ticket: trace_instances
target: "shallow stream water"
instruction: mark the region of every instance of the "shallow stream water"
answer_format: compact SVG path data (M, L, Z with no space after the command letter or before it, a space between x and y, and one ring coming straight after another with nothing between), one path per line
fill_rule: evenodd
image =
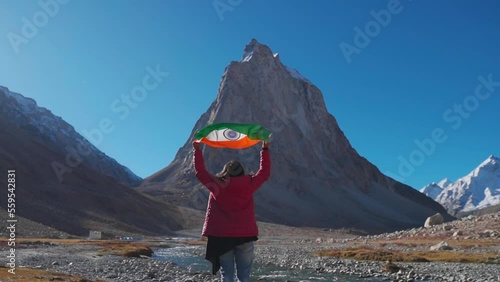
M325 282L330 281L363 282L385 281L379 278L361 278L344 275L325 273L317 273L316 271L309 269L290 269L264 265L254 264L252 271L252 281L323 281ZM160 249L155 251L153 258L162 261L170 261L181 267L187 268L191 272L211 272L211 264L200 255L200 246L178 246L176 247Z

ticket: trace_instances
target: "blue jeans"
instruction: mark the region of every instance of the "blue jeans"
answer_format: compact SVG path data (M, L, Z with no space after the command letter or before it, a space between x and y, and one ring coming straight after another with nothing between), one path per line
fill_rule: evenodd
M243 282L250 282L250 274L254 256L254 242L253 241L237 246L233 249L220 256L220 263L221 267L220 271L221 275L221 282L233 282L235 277L235 261L236 263L236 270L238 281Z

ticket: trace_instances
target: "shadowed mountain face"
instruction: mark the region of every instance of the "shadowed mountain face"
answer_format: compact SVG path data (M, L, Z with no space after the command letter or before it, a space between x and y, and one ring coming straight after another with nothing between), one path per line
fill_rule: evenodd
M74 235L88 235L88 230L100 230L109 234L120 234L120 231L145 234L168 234L175 230L182 228L183 220L176 206L153 199L131 188L124 183L137 180L136 176L111 159L105 160L103 152L93 152L89 162L82 156L81 164L71 167L71 171L66 172L61 180L54 171L53 164L58 163L65 165L76 164L76 156L68 158L68 153L63 148L82 142L71 137L71 132L76 133L71 126L58 117L54 116L46 109L38 108L33 100L25 98L18 94L9 92L7 88L0 88L0 169L5 175L0 181L2 187L7 187L7 170L15 170L16 179L15 196L15 214ZM0 196L0 208L7 209L7 191ZM99 167L115 164L115 167L103 171L98 171ZM50 121L57 121L56 125ZM18 101L27 102L23 104Z
M255 194L256 211L259 220L292 225L337 228L357 228L372 232L380 232L406 227L422 225L427 217L437 212L446 213L440 205L411 188L387 177L352 148L332 115L327 112L321 91L298 72L282 64L278 54L273 54L268 47L253 40L246 46L241 62L231 62L224 72L216 99L195 125L190 137L179 151L171 164L164 169L145 179L140 189L152 195L187 206L204 210L207 200L207 191L198 182L193 173L191 144L194 133L208 124L220 122L255 123L262 125L273 132L271 140L272 171L270 180ZM248 173L258 169L258 153L260 146L244 150L215 149L205 146L204 153L208 170L214 173L220 171L224 163L234 158L243 163Z
M56 152L66 156L62 162L55 161L50 164L53 170L53 174L57 177L60 182L63 181L67 173L71 172L73 168L83 164L88 166L127 185L138 185L142 179L112 158L103 153L82 136L69 124L59 117L51 113L50 110L38 106L34 100L23 96L17 93L9 91L7 88L0 86L0 114L6 118L12 124L29 132L31 136L39 138L40 144Z

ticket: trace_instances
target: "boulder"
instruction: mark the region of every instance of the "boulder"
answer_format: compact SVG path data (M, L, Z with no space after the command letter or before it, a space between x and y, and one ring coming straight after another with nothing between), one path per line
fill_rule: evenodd
M439 250L450 250L454 249L452 247L448 245L448 243L444 241L443 241L439 243L430 247L431 252L432 251Z
M442 224L444 222L444 218L443 217L440 213L436 213L436 214L427 218L424 224L424 227L428 228L434 225Z

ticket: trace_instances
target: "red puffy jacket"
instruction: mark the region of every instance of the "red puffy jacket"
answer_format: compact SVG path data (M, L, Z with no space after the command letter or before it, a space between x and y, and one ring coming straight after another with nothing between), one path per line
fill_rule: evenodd
M255 217L253 194L270 176L270 158L268 150L261 150L260 169L255 175L246 175L235 177L229 177L225 182L209 173L205 167L202 151L198 149L194 151L194 164L197 177L201 182L210 192L202 236L233 237L243 237L258 236L258 230Z

